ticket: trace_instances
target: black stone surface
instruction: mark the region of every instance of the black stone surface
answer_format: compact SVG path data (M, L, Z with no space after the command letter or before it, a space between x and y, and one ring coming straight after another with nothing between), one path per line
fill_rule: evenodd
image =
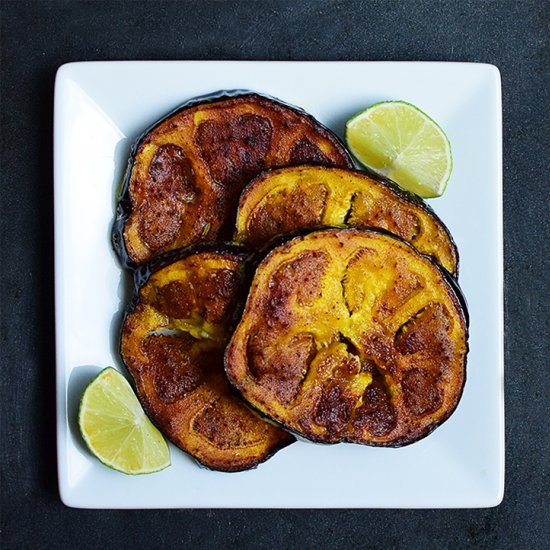
M302 2L298 0L279 2L35 2L1 2L1 95L2 119L0 304L1 310L1 548L259 548L548 548L550 536L548 405L550 377L550 253L549 240L550 198L547 162L549 146L549 1L386 1ZM53 86L56 69L68 61L115 59L399 60L441 60L485 62L497 65L502 73L504 112L506 487L503 505L490 510L364 510L338 511L248 510L89 511L64 508L57 494L54 409L54 309L53 282L52 127Z

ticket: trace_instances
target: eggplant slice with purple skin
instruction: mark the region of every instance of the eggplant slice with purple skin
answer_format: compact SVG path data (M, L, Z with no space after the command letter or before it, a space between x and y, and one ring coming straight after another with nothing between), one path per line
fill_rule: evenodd
M270 170L259 175L248 184L241 195L237 215L234 240L250 247L262 247L274 237L299 230L326 227L380 228L395 234L415 246L420 252L431 256L455 278L458 272L458 251L450 233L443 223L421 199L400 189L391 181L372 177L361 171L333 167L315 166L297 166Z
M244 280L248 255L239 246L213 245L199 245L158 258L150 265L143 267L135 273L136 293L124 320L121 339L121 356L135 382L139 397L149 417L172 442L210 469L231 472L253 468L276 452L294 441L293 436L254 413L231 388L224 373L223 360L224 348L234 321L235 310L245 293Z
M376 446L403 446L426 436L450 416L459 402L465 381L468 330L465 303L457 291L456 282L432 260L401 239L382 231L350 229L325 229L294 238L272 250L257 267L242 317L226 349L225 364L229 380L250 404L288 429L315 442L334 443L345 441Z
M117 216L113 229L113 245L125 267L134 268L162 253L200 242L230 240L239 196L245 184L263 170L272 167L309 163L353 167L353 161L344 146L334 134L305 112L276 100L253 93L223 92L191 100L148 129L133 147L117 208Z

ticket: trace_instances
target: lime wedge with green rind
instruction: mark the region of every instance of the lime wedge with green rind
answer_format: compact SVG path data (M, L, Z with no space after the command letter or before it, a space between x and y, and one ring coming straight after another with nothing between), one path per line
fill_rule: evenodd
M90 451L106 466L129 475L147 474L163 470L171 464L168 445L162 435L147 417L129 383L119 372L109 366L99 373L95 379L88 385L81 399L78 421L82 436Z
M388 101L375 104L354 116L347 122L345 138L349 148L356 158L369 169L391 179L403 188L424 198L432 198L441 196L445 190L452 171L452 156L450 142L442 129L435 121L414 105L403 101Z

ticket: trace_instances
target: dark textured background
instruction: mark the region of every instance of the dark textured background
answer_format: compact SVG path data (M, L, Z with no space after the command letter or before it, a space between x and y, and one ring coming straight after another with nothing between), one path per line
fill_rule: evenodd
M2 185L1 192L1 373L1 545L5 548L167 548L273 548L548 548L550 537L548 402L550 378L550 307L548 138L549 84L549 1L388 1L294 2L1 2ZM449 60L493 63L502 73L504 112L505 330L506 401L506 487L503 505L488 510L398 511L239 511L87 511L64 508L57 494L54 409L54 332L52 202L52 111L54 75L60 65L70 61L113 59Z

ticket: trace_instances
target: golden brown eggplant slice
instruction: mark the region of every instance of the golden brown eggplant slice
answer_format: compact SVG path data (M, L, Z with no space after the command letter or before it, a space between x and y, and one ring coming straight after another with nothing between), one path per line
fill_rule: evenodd
M226 372L231 382L252 405L289 429L314 441L329 443L346 441L378 446L399 446L411 443L426 435L448 418L458 404L464 384L467 347L467 324L464 308L451 277L406 242L386 232L351 229L327 229L297 237L273 249L257 268L242 318L226 350Z
M235 241L254 247L261 246L275 236L307 228L336 227L380 228L391 232L414 245L421 252L431 256L450 273L456 276L458 267L458 252L450 233L442 222L422 200L401 190L389 180L379 180L356 170L317 166L298 166L267 171L252 180L242 193L237 214Z
M254 467L278 450L294 441L293 437L282 429L260 418L230 388L223 369L223 353L236 303L242 298L245 254L236 248L204 246L181 253L151 274L138 272L136 280L142 285L122 327L121 355L136 384L139 396L150 418L171 441L209 468L224 471L239 471Z
M203 98L185 105L156 124L143 135L134 146L123 186L113 233L113 243L124 264L130 267L141 264L164 252L203 241L230 240L239 195L245 184L265 168L306 163L319 163L351 167L352 161L344 146L330 131L305 112L269 98L251 93L237 95L222 94L210 99Z

